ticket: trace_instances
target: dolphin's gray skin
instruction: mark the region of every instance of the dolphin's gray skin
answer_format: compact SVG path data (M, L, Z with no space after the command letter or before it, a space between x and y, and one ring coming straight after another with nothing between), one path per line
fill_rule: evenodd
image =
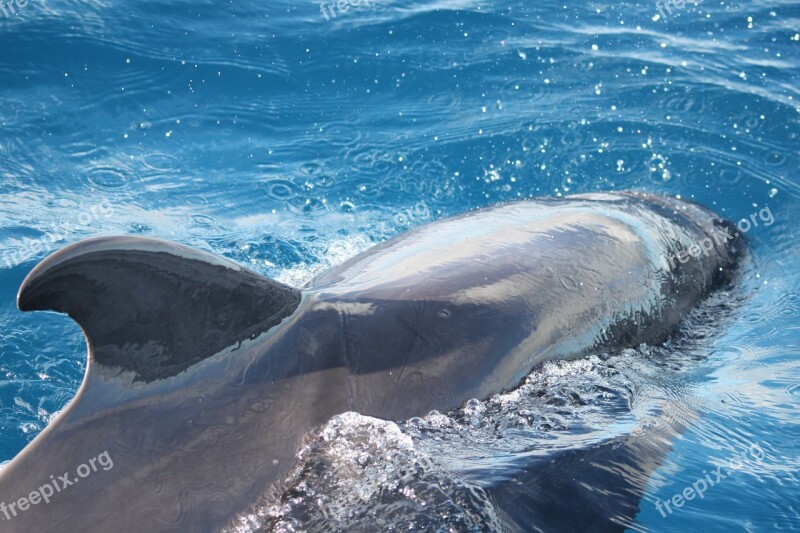
M316 278L301 293L222 259L167 242L133 237L98 238L78 243L53 254L29 273L18 294L19 309L64 311L79 323L88 339L89 357L84 383L70 405L0 473L0 530L13 532L100 531L219 531L287 472L305 434L334 415L348 410L392 420L458 407L465 400L513 388L538 362L663 341L696 303L729 279L743 248L740 236L729 239L697 258L666 259L731 225L696 204L660 197L617 192L513 203L427 224L385 242ZM99 469L30 508L19 501L66 472L75 480L77 467L106 452L114 467Z

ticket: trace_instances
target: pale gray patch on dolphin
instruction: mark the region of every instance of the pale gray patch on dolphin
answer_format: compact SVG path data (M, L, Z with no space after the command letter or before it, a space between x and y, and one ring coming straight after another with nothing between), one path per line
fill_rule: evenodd
M316 308L322 310L330 310L351 315L371 315L375 313L375 308L373 304L356 302L323 302L317 303Z

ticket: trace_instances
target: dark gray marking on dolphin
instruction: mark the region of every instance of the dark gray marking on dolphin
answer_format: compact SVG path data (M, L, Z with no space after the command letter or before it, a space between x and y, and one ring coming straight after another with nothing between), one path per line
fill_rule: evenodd
M21 310L51 310L66 313L81 326L90 342L94 361L102 365L133 371L137 381L150 381L170 377L236 343L263 333L294 312L300 301L300 292L220 259L214 262L191 250L184 251L157 241L130 240L131 246L126 248L120 238L100 238L56 253L34 270L21 287L18 305Z
M4 531L62 531L65 524L76 531L217 531L266 492L287 472L304 437L336 414L349 410L394 420L457 407L464 401L511 389L538 363L663 341L690 310L710 292L728 282L744 246L740 238L724 243L705 255L671 266L663 261L729 224L701 206L674 199L628 193L606 193L512 203L426 224L380 244L316 278L300 293L217 257L172 243L132 237L101 238L77 243L44 260L24 281L18 297L19 308L63 310L78 321L87 337L89 360L82 388L61 414L0 473L0 501L23 497L47 481L49 475L64 472L107 450L115 468L82 479L74 486L2 523ZM554 273L571 264L574 282L564 283Z

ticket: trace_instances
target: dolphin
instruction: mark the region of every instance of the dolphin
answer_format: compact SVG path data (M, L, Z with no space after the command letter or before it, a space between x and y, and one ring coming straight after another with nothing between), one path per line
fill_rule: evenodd
M73 401L0 472L0 528L4 531L218 531L281 481L309 433L337 414L351 411L388 420L402 420L514 388L535 366L549 360L574 358L665 341L691 309L716 289L729 284L745 247L734 226L698 204L670 197L620 191L521 201L474 211L422 225L378 245L313 279L302 291L271 280L223 258L161 240L128 236L100 237L72 244L43 260L23 281L16 301L21 311L48 310L66 313L82 327L89 348L85 378Z

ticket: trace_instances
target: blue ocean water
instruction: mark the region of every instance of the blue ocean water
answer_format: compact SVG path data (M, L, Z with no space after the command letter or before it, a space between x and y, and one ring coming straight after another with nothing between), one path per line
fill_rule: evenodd
M87 351L80 329L63 315L17 312L14 299L22 278L48 253L83 238L105 234L141 234L169 239L223 255L268 275L299 286L319 271L412 226L501 201L603 190L635 189L695 199L733 220L749 219L750 256L730 309L709 328L680 375L659 382L659 367L640 368L629 383L630 420L646 423L646 410L635 410L655 398L676 406L673 416L689 423L666 459L652 474L632 529L659 531L799 530L800 398L800 281L796 229L800 220L800 3L788 1L594 2L366 1L344 12L330 3L210 1L31 0L21 5L5 1L0 17L0 460L11 460L74 395L82 379ZM672 498L742 450L750 459L699 498L663 514L655 504ZM431 443L405 427L422 451ZM581 365L553 375L585 371Z

